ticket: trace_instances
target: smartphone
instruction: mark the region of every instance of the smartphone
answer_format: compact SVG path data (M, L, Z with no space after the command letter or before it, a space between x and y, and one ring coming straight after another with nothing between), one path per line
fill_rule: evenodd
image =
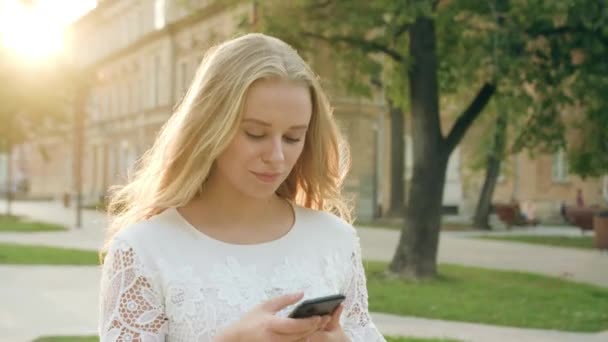
M306 318L316 316L331 315L345 299L345 296L341 294L333 295L311 299L306 300L297 305L289 315L290 318Z

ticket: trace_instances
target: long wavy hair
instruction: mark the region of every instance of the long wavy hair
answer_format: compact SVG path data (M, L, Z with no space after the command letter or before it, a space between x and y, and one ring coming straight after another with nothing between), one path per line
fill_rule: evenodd
M184 206L200 193L216 159L231 142L241 121L244 100L248 89L257 79L278 78L304 82L309 87L313 110L302 153L288 177L275 193L281 197L289 200L300 206L331 212L350 222L352 217L350 207L341 192L343 181L350 166L349 150L336 124L329 102L314 73L293 48L279 39L258 33L244 35L217 45L207 51L183 100L160 131L153 145L138 161L135 171L125 185L110 188L108 211L112 216L106 237L105 248L120 229L158 214L168 208Z

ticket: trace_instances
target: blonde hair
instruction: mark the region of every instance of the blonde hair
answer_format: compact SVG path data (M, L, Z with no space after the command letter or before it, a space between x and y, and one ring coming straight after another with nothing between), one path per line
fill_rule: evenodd
M313 110L302 154L288 177L275 193L302 206L334 213L347 221L351 221L350 210L341 193L342 184L350 163L348 148L337 127L327 98L313 72L292 47L276 38L256 33L232 39L210 49L206 54L183 101L162 128L154 144L139 161L134 175L125 185L111 188L108 211L113 216L106 238L106 246L120 229L158 214L168 208L184 206L200 193L215 160L229 144L234 136L240 123L244 99L250 85L258 79L279 78L304 82L310 89Z

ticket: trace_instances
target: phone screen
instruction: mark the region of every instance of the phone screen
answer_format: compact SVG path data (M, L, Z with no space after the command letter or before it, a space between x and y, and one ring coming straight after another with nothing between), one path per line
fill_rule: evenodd
M290 313L289 318L306 318L314 316L318 316L331 315L345 299L345 295L338 294L337 295L333 295L306 300L302 302Z

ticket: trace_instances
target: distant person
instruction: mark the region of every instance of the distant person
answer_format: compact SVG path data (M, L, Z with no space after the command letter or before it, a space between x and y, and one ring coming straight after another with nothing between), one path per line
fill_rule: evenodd
M248 34L215 46L207 52L181 105L169 119L137 168L134 179L112 193L109 211L114 217L108 234L101 285L100 341L181 341L216 342L247 341L376 342L385 340L372 322L368 309L366 282L357 234L350 222L350 211L340 191L345 176L347 155L329 103L316 76L295 50L279 39L261 34ZM333 313L320 317L292 319L286 316L300 300L342 293L347 299Z
M604 199L606 204L608 204L608 175L607 175L603 177L602 191L602 195Z
M577 208L578 207L584 207L584 201L582 191L579 187L577 190L576 199Z

